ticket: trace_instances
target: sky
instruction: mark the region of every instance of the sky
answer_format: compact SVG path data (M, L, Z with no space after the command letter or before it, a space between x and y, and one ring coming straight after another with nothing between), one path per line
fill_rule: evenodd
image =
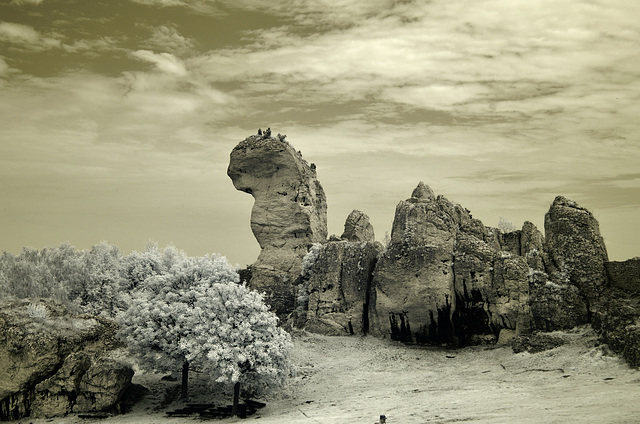
M253 197L235 190L226 172L232 147L262 127L281 134L313 164L327 195L329 233L341 235L348 212L356 208L368 214L380 241L391 228L395 207L422 180L436 192L467 208L486 225L495 227L502 216L518 227L530 220L543 231L544 215L557 195L565 196L594 212L612 260L623 260L640 255L638 220L640 211L640 3L636 0L494 1L431 0L0 0L0 250L18 254L24 245L38 249L66 242L82 250L106 240L126 252L143 250L149 241L174 245L193 257L218 252L242 267L255 261L260 249L249 227Z

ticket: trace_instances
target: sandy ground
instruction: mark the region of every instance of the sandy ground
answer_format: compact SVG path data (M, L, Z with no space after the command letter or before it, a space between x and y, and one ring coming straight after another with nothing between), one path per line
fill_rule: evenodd
M607 350L596 346L595 334L587 328L582 328L560 334L571 342L555 349L535 354L525 353L514 354L510 347L478 347L459 349L407 346L394 342L367 337L333 337L305 334L295 336L294 362L297 370L286 388L264 400L268 406L245 420L234 418L215 421L220 423L256 422L261 424L282 423L375 423L381 414L386 415L388 424L472 422L481 423L640 423L640 371L631 368L618 358L603 354ZM158 375L138 373L133 380L150 388L152 392L135 406L130 413L97 421L71 416L53 420L22 420L22 422L65 424L96 422L112 424L119 423L182 423L200 420L196 418L169 418L164 414L180 405L159 407L166 391L176 387L178 382L160 381ZM202 376L192 378L192 401L201 402L216 398L202 383Z

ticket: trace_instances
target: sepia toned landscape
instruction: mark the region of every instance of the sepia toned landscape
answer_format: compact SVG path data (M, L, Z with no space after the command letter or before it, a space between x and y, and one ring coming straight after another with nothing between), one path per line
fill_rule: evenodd
M638 124L638 5L630 1L521 4L399 1L125 0L106 1L12 0L0 4L0 399L0 420L24 423L179 423L192 421L290 423L565 422L634 423L640 415L640 265L636 226L640 204Z

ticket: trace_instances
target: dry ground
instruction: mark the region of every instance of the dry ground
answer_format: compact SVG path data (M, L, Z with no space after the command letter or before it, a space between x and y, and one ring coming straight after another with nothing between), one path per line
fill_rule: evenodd
M589 328L580 328L570 332L558 333L571 342L555 349L535 354L525 353L514 354L510 347L477 347L460 349L413 347L369 337L329 337L302 333L294 337L296 374L286 388L266 399L268 406L246 420L235 418L216 421L223 424L255 421L260 424L291 423L358 423L372 424L384 413L389 424L470 422L487 423L640 423L640 372L629 367L616 357L605 355L606 348L597 347L595 335ZM178 406L159 408L166 390L180 383L160 381L157 375L138 373L133 380L150 387L151 393L129 413L98 421L106 424L125 423L164 423L169 424L200 421L196 418L167 418L165 412ZM195 377L193 383L193 402L209 401L215 397ZM89 422L74 416L53 420L23 420L23 422L65 424Z

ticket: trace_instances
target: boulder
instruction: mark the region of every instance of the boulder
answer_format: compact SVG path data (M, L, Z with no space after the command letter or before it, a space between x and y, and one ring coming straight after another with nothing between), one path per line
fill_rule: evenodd
M368 216L359 210L353 210L346 219L344 227L344 231L341 237L341 239L353 242L375 242L375 235L373 227L370 222Z
M607 285L605 264L608 260L607 250L600 232L598 223L591 212L572 201L562 196L557 196L545 216L545 251L548 256L546 270L552 281L561 284L568 283L578 288L590 314L594 312L596 305L603 290Z
M121 398L128 387L134 373L130 367L115 359L111 358L103 358L97 361L94 357L92 364L82 377L79 383L79 389L74 412L91 412L107 410L117 403Z
M369 295L372 273L379 254L382 249L382 244L375 242L363 242L333 241L325 244L320 251L315 262L310 270L306 286L308 297L308 303L305 327L308 331L330 335L366 334L369 326L368 319Z
M252 265L250 287L267 293L267 301L275 312L282 316L292 311L295 303L295 281L301 270L301 261L312 243L325 241L327 237L327 206L324 191L316 176L315 166L310 166L290 144L282 139L259 135L253 135L242 141L232 150L227 172L236 189L251 194L255 200L251 216L251 228L262 250L257 261Z
M21 299L17 300L3 300L0 305L0 420L17 419L28 416L50 417L64 415L70 412L99 411L112 409L119 400L119 396L130 383L133 372L129 366L106 358L107 353L121 346L115 337L116 324L104 319L70 314L62 305L46 299ZM93 388L105 383L96 381L90 370L96 366L111 370L123 370L125 377L110 382L113 392L118 394L108 400ZM77 404L80 398L88 399L83 405Z

